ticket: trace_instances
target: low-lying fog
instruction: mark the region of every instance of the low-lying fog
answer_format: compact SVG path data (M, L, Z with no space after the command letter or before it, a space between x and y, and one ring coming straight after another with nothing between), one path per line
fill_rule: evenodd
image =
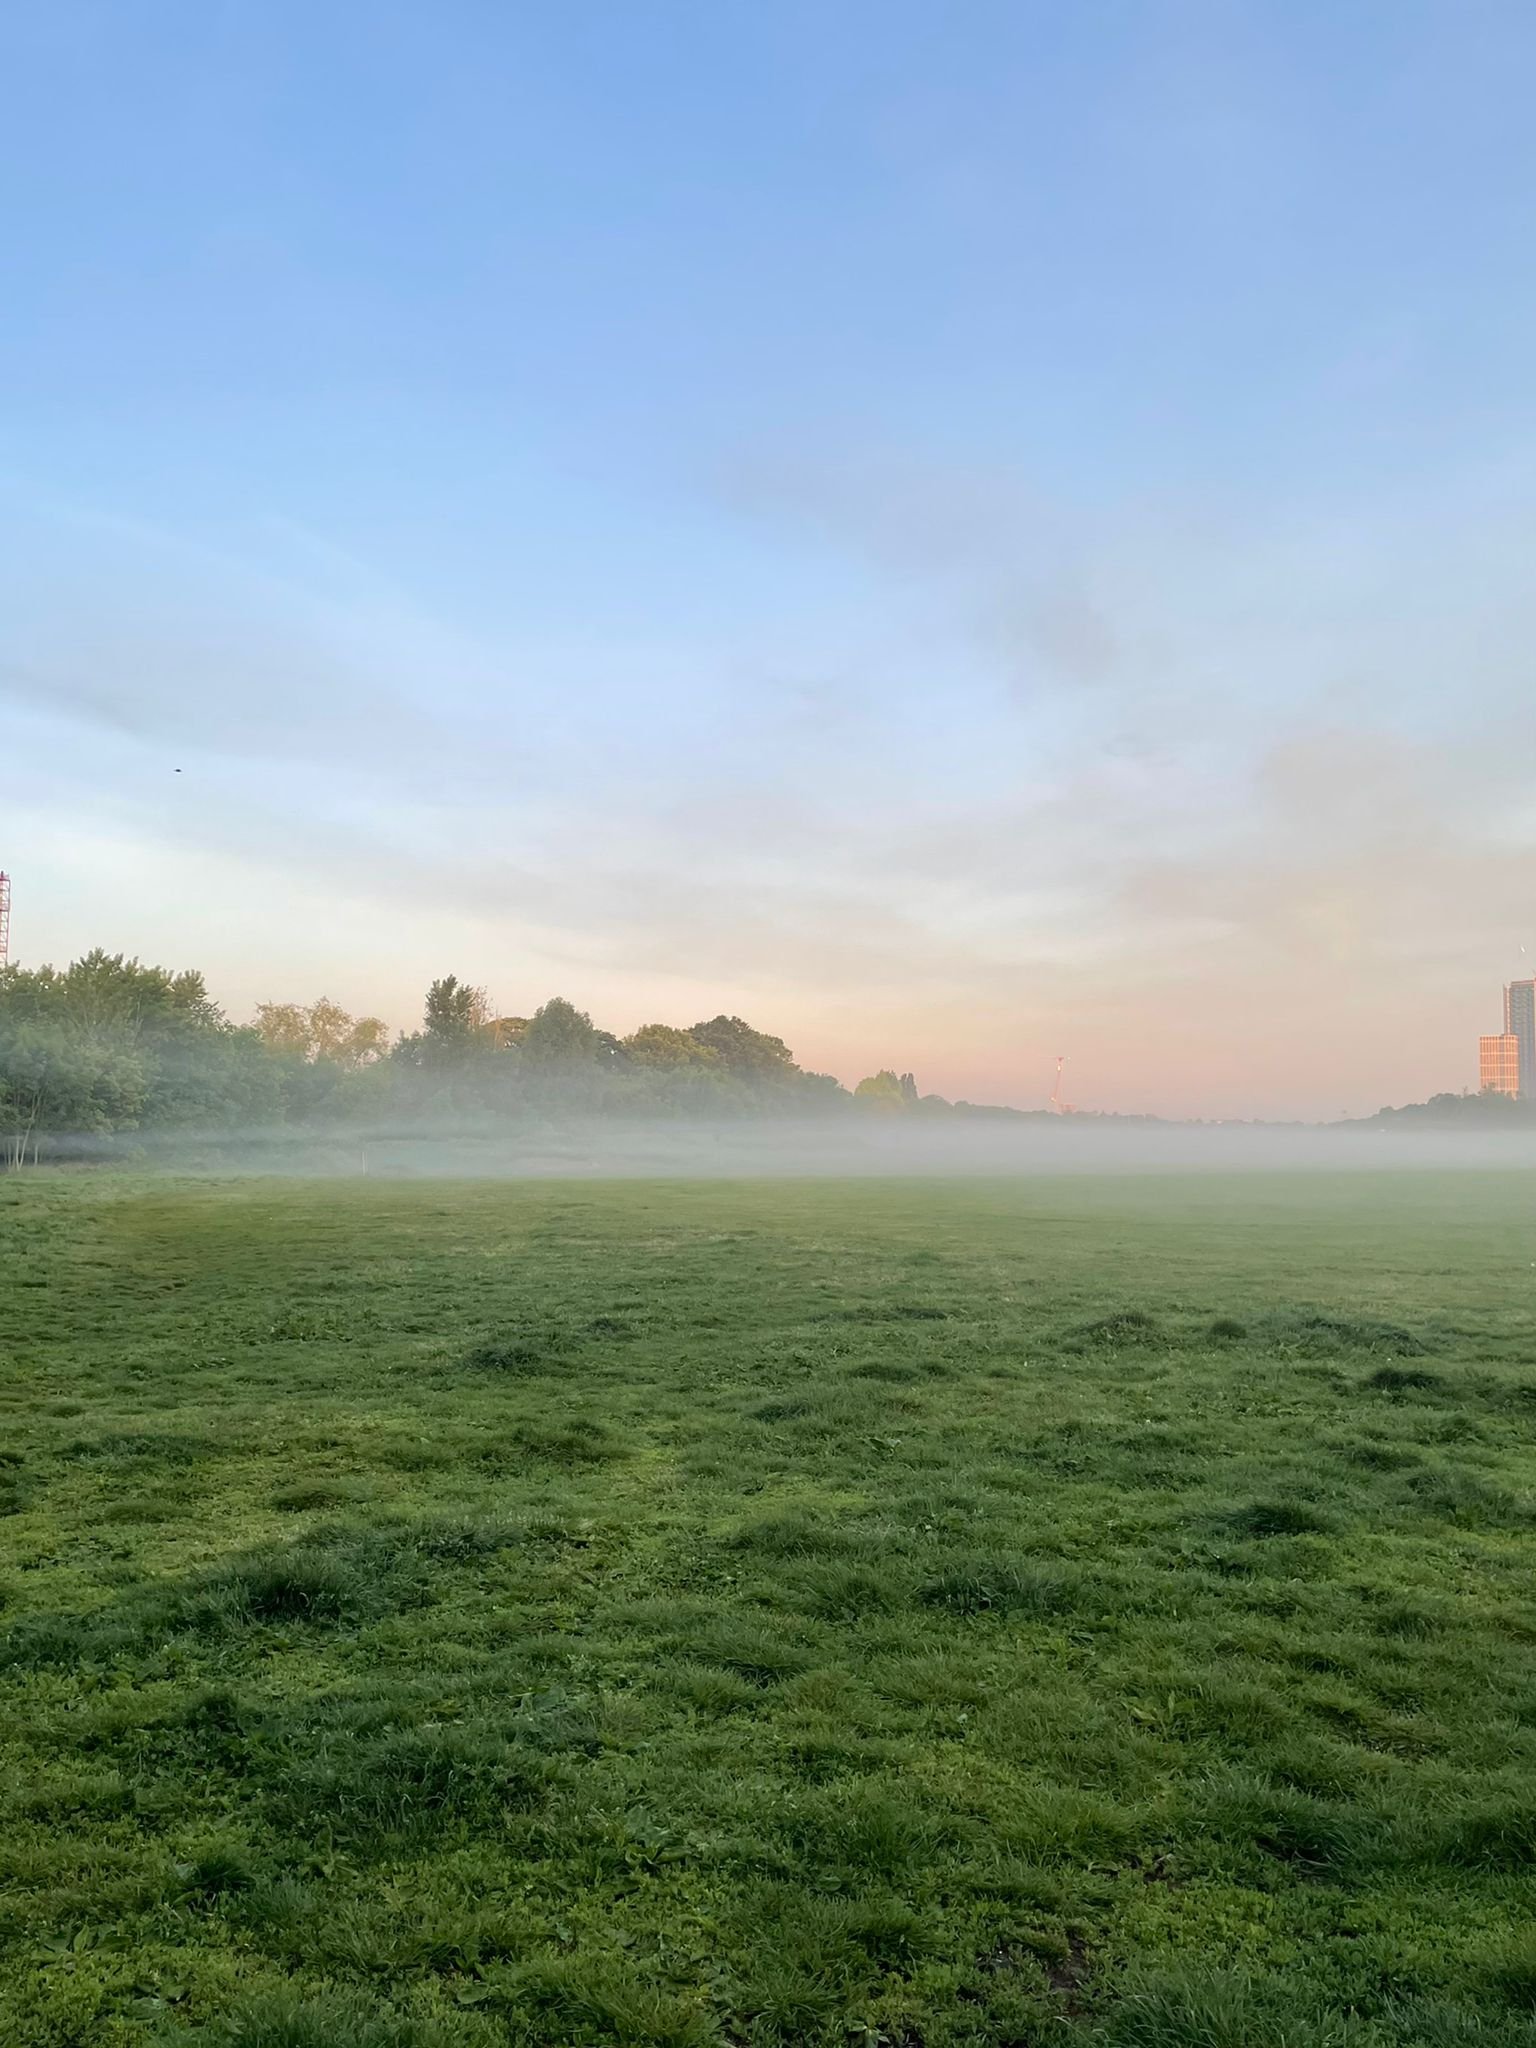
M302 1173L379 1177L530 1178L1084 1174L1186 1171L1292 1170L1519 1169L1536 1165L1536 1136L1521 1131L1469 1132L1356 1124L1329 1127L1147 1124L1092 1119L937 1121L854 1119L781 1121L616 1121L607 1118L484 1132L466 1128L251 1132L239 1137L143 1134L117 1141L107 1154L95 1140L88 1156L130 1164L273 1174Z

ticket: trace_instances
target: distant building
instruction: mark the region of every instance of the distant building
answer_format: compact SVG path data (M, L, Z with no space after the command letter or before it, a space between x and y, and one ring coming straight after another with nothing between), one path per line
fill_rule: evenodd
M1524 979L1508 984L1504 990L1504 1034L1516 1038L1519 1047L1518 1092L1523 1097L1536 1096L1536 979Z
M1522 1094L1522 1043L1517 1033L1508 1031L1501 1034L1482 1035L1479 1040L1479 1092L1492 1092L1514 1097Z

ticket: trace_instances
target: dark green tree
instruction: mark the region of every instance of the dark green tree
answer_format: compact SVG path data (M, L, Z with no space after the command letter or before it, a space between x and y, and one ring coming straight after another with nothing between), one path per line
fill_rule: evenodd
M715 1052L726 1072L735 1078L755 1083L788 1081L798 1072L791 1052L781 1039L758 1031L738 1017L721 1014L710 1020L692 1025L690 1035L701 1045Z
M593 1063L602 1051L601 1039L608 1036L595 1030L590 1016L562 997L553 997L534 1012L521 1041L522 1058L530 1068L542 1070L569 1070Z

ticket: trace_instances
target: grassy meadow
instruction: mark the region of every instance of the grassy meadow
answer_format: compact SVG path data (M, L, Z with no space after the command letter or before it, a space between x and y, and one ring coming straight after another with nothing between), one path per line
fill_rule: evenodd
M620 1184L161 1180L43 1173L0 1180L0 2042L24 2048L203 2042L250 2048L702 2048L711 2043L957 2048L1063 2042L1142 2048L1536 2047L1536 1177L1491 1175Z

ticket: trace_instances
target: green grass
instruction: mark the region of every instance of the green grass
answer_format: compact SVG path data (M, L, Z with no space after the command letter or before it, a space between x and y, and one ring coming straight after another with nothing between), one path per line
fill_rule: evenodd
M253 2048L398 2048L727 2043L953 2048L1075 2040L1121 2048L1536 2048L1536 1497L1536 1180L1521 1175L948 1183L294 1184L40 1176L0 1181L0 1784L0 2040L26 2048L203 2041Z

